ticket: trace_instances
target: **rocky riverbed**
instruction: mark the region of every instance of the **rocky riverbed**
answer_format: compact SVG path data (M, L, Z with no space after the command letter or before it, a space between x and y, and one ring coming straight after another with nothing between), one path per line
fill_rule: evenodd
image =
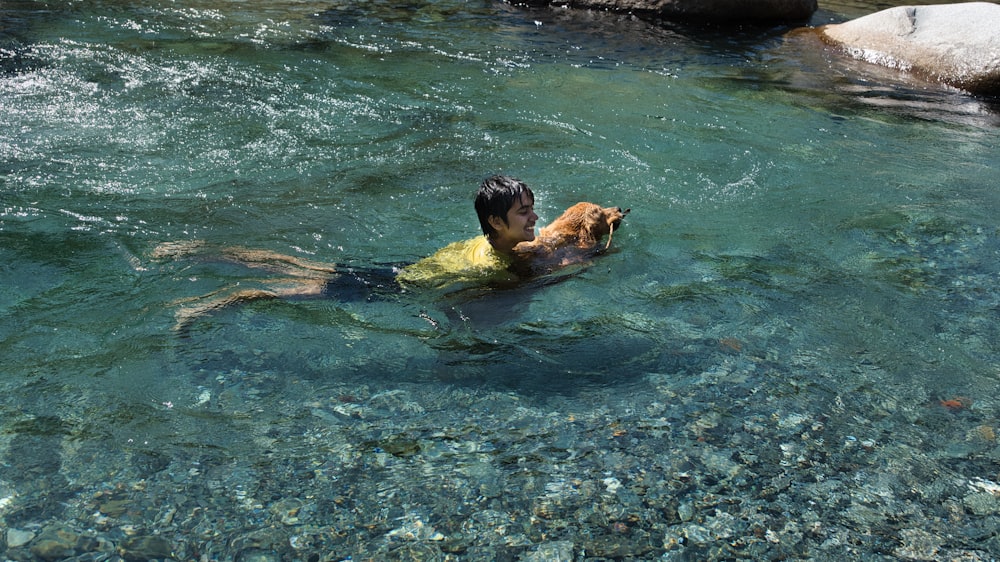
M1000 486L997 482L995 397L936 396L891 380L863 356L846 371L830 371L822 366L822 349L780 357L740 339L686 340L671 354L676 368L615 388L592 387L570 394L534 396L464 384L423 382L323 385L321 396L279 404L286 415L263 425L246 423L252 456L232 455L223 450L158 451L135 444L109 449L66 438L55 420L25 420L24 428L33 447L12 447L5 464L0 510L7 524L3 543L7 560L521 560L610 560L837 559L990 560L1000 553ZM230 372L241 379L241 391L190 409L248 412L277 407L265 400L275 375ZM164 410L180 416L185 407L172 405Z

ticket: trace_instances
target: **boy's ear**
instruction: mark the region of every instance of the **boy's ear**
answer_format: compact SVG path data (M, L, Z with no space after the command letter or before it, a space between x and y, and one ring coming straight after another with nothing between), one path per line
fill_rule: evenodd
M492 226L494 230L498 231L501 230L501 227L507 226L504 220L500 217L496 215L492 215L488 217L488 223Z

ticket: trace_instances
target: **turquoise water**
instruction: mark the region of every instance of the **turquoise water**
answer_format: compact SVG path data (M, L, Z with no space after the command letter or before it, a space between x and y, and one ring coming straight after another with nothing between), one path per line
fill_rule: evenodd
M34 533L55 522L126 546L131 535L167 537L177 558L249 559L250 550L304 559L527 556L566 541L579 558L601 552L642 559L669 558L898 556L922 548L940 553L1000 553L992 492L974 483L997 481L1000 233L1000 105L840 59L807 39L785 41L786 28L734 30L643 23L628 17L568 10L528 11L490 2L332 4L274 1L265 6L207 1L186 3L6 2L0 9L0 344L5 365L0 378L0 515L8 527ZM447 295L411 293L371 302L349 298L252 303L207 315L182 334L173 330L175 303L233 285L256 287L261 273L208 260L152 258L160 243L202 240L213 246L242 245L361 268L416 260L479 230L470 201L478 182L495 172L516 175L533 187L541 224L581 199L633 209L608 253L565 280ZM757 514L764 500L784 513L762 522L708 500L709 495ZM840 21L863 8L825 5L812 22ZM247 546L249 532L270 526L286 535ZM560 499L564 517L545 511L571 481L575 500ZM8 547L7 558L21 559L38 541ZM127 503L123 514L104 508L109 498ZM624 500L612 478L642 498ZM788 477L773 495L758 487Z

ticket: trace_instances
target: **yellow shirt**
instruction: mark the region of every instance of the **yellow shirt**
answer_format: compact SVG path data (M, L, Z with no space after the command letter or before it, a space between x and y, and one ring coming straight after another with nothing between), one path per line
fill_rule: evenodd
M397 276L397 281L405 285L409 284L440 288L456 283L500 281L516 281L516 276L508 270L512 262L511 258L495 251L485 236L480 236L470 240L452 243L432 255L402 269Z

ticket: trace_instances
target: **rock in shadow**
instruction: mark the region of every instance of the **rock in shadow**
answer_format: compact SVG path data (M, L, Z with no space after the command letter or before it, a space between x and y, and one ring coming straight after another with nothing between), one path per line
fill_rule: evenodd
M5 517L7 524L16 527L28 522L57 518L63 509L62 503L70 494L68 482L62 473L61 451L63 438L70 432L69 424L55 416L41 416L14 424L12 431L16 434L9 446L0 476L16 490L17 501L14 510Z

